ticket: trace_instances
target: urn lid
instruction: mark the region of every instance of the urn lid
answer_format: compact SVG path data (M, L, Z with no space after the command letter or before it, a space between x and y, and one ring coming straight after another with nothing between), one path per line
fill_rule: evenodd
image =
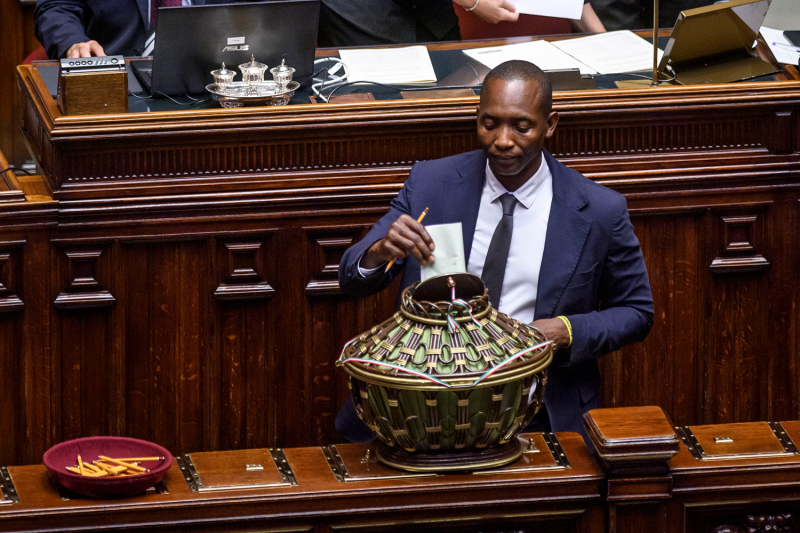
M285 63L285 59L283 59L280 65L269 70L273 75L280 74L290 74L295 72L295 69L286 65Z
M401 309L388 320L353 339L346 345L337 364L344 367L347 372L367 382L414 388L469 387L515 379L546 368L552 359L552 345L539 330L497 311L491 307L485 286L478 276L462 273L434 277L403 290Z

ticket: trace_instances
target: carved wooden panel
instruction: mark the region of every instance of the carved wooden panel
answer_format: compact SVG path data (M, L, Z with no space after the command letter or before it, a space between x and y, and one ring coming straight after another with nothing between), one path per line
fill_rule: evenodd
M105 253L106 245L102 244L67 244L63 250L59 259L61 280L60 293L53 304L60 309L70 309L92 307L106 307L111 305L116 301L108 290L111 267L107 253Z
M0 242L0 313L20 310L24 308L24 304L18 295L22 293L22 273L23 249L24 241Z
M729 116L703 120L681 121L673 114L659 115L653 114L644 119L621 122L619 114L602 121L586 124L577 121L574 126L568 114L560 121L558 129L546 146L555 157L574 157L592 155L661 153L760 147L763 141L766 126L763 117Z
M682 216L638 215L631 218L644 255L654 300L654 323L646 342L632 345L601 359L602 386L601 391L601 404L606 407L619 406L658 405L664 408L676 425L696 420L695 413L702 401L701 388L697 377L702 371L703 331L701 310L704 304L702 256L704 243L702 211L686 212Z
M345 251L363 237L369 229L369 226L354 226L342 228L318 228L312 229L307 232L309 247L308 251L309 263L309 280L305 289L306 294L317 296L339 294L340 290L338 280L339 264Z
M176 147L150 146L135 149L135 139L125 148L101 152L84 150L63 153L59 159L59 175L64 183L161 177L267 173L310 170L343 169L370 166L387 166L408 165L421 160L433 159L475 149L474 125L470 124L461 131L454 127L445 135L420 132L418 127L406 126L408 133L401 135L393 134L388 130L376 131L374 136L364 138L362 129L356 138L351 129L345 128L330 137L312 141L241 143L218 146Z
M203 393L215 384L205 380L204 371L211 363L207 334L211 326L208 307L212 285L206 240L173 242L132 242L122 244L120 255L126 267L119 271L122 296L118 312L124 315L117 330L122 351L119 355L124 378L124 392L121 414L124 419L124 434L156 442L176 452L203 449L204 433L220 421L208 418L208 397Z
M370 225L359 225L304 228L308 254L305 292L308 297L304 321L308 326L303 349L309 355L305 371L309 376L311 387L308 397L311 433L307 438L315 444L323 444L335 434L334 420L347 394L346 374L334 365L343 346L351 337L379 321L378 316L390 316L392 311L384 305L378 310L373 311L377 300L391 304L393 299L391 292L362 300L341 297L338 282L339 261L347 248L365 235Z
M284 318L278 310L286 310L290 304L290 295L279 290L294 281L283 274L292 266L292 245L281 231L270 230L215 237L217 279L222 282L213 295L218 302L213 313L214 332L205 381L209 384L205 401L209 408L209 419L218 421L215 427L210 427L205 442L206 447L228 449L276 446L279 421L292 409L280 401L279 391L282 386L274 376L286 376L280 355L292 354L293 341L278 331L299 331L299 324L291 328L278 322ZM236 294L237 298L220 298L221 289ZM286 386L293 389L297 380L288 377ZM273 281L279 284L275 290L270 285Z
M222 300L261 299L270 297L274 294L274 290L266 279L265 265L266 259L265 242L263 238L258 240L226 241L220 241L218 247L219 275L220 281L214 293L215 299Z
M789 111L779 111L771 113L769 125L771 151L778 154L785 154L790 153L796 149L798 141L795 137L797 134L796 117L796 113Z
M751 211L737 214L720 215L718 232L719 236L719 247L717 255L711 263L710 270L717 274L752 271L759 271L767 269L770 265L769 261L761 254L763 250L763 214Z

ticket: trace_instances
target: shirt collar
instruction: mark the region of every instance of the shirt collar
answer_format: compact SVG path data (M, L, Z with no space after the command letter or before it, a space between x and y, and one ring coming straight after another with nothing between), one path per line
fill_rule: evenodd
M539 168L533 176L518 189L512 193L516 198L526 209L530 209L539 191L547 180L551 178L551 173L545 159L544 154L542 154L541 163ZM505 193L509 192L499 181L490 169L488 160L487 158L486 169L486 181L490 191L490 202L493 202Z

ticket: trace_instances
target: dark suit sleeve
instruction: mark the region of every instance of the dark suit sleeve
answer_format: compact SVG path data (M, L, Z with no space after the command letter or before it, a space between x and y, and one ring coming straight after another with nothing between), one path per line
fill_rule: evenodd
M37 38L43 45L49 58L56 59L64 56L69 47L76 43L89 41L84 25L84 18L85 2L80 0L39 0L36 5L35 12L35 33Z
M615 217L608 250L602 269L598 292L600 310L585 314L567 315L573 327L573 343L571 347L570 364L579 364L619 349L626 345L644 340L652 326L654 313L652 296L648 277L640 246L629 217L625 198L620 196L615 209Z
M349 248L343 256L339 266L339 282L342 293L349 296L360 297L365 297L378 292L388 286L396 276L402 272L405 261L401 259L397 260L389 271L384 273L382 269L368 277L360 277L358 270L358 264L360 259L373 244L385 236L391 225L395 221L403 214L411 214L411 197L413 188L419 174L418 165L415 165L403 187L391 202L389 212L380 219L371 229L363 240Z

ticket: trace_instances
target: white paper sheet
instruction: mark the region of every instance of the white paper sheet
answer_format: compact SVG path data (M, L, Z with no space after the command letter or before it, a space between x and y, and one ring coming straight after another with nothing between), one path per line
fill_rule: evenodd
M760 33L769 46L777 61L781 63L797 65L800 60L800 51L784 36L783 31L761 26Z
M435 244L434 257L434 262L425 267L421 267L421 282L433 276L466 272L466 267L463 240L462 226L460 222L451 224L431 225L425 227Z
M398 48L339 50L342 61L348 66L348 82L369 81L390 84L429 83L437 81L435 74L426 46L411 46Z
M524 60L535 64L543 70L554 70L578 68L583 74L593 74L595 70L556 47L552 43L540 40L510 45L464 50L464 54L478 61L491 69L509 60Z
M511 2L515 5L517 13L572 19L577 20L581 18L584 3L583 0L514 0Z
M627 30L623 30L579 38L554 41L553 45L601 74L609 74L652 70L653 64L653 45L644 39ZM659 63L664 51L658 50Z

